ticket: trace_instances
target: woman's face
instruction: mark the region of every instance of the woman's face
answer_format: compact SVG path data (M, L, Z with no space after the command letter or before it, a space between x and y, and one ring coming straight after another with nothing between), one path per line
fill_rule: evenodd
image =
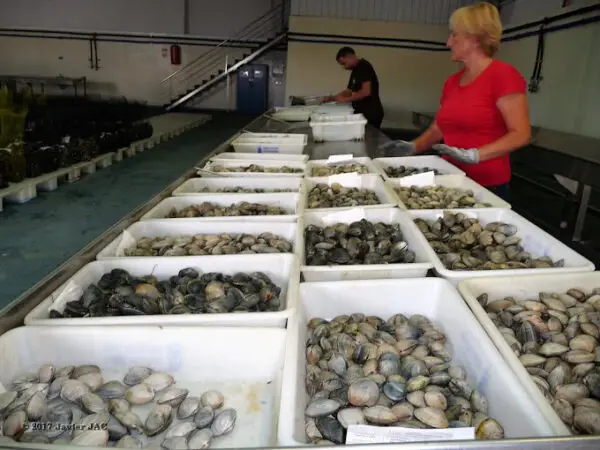
M474 52L476 52L479 47L479 43L475 37L459 30L452 29L446 45L451 49L451 56L453 61L464 61L468 56Z

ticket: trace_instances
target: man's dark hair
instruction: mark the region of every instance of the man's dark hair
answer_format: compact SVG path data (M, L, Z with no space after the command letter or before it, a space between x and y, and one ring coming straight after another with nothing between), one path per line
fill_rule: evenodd
M338 60L343 57L351 56L355 56L355 51L350 47L346 46L344 47L343 47L338 51L336 56L336 60Z

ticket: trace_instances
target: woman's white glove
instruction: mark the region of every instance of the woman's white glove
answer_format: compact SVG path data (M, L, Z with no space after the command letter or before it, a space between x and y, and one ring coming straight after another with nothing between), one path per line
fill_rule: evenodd
M432 148L442 154L449 156L454 159L460 162L467 164L477 164L480 162L480 158L478 149L474 148L468 149L453 147L443 144L437 144L432 146Z
M380 151L386 152L386 154L393 153L399 156L413 156L416 152L416 145L412 142L405 141L401 140L397 140L393 141L390 141L378 147Z

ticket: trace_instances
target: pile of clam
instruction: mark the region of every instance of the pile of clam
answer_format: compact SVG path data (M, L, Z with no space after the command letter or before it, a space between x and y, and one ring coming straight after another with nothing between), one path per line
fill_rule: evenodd
M271 188L245 188L238 186L233 187L229 187L216 189L209 187L204 187L197 192L206 193L281 193L296 192L296 190L289 189Z
M493 205L483 202L478 202L473 191L436 185L430 186L394 187L394 189L407 209L448 209L471 208L491 208Z
M510 297L490 300L487 294L480 295L477 299L528 372L534 382L566 425L576 434L600 434L600 347L598 343L600 336L600 287L588 293L578 288L573 288L563 293L540 292L537 298L520 300Z
M547 256L537 257L526 250L521 244L521 239L517 234L518 228L514 225L495 221L484 225L476 219L459 212L444 211L443 216L435 220L425 220L417 217L414 222L425 237L443 264L450 270L494 270L544 268L560 267L564 266L564 260L554 261Z
M416 254L408 248L399 224L374 223L364 219L349 224L339 223L323 227L309 225L304 231L306 264L310 266L332 265L375 264L391 264L410 263L415 262Z
M313 166L311 172L311 176L316 177L330 176L338 174L352 173L367 174L370 172L368 167L363 164L346 162L348 163L335 163L324 165Z
M367 189L350 187L344 187L338 183L332 183L330 186L324 183L319 183L309 191L308 196L307 208L311 209L320 208L351 207L357 206L376 205L381 204L375 191Z
M330 321L320 318L311 318L307 326L305 387L309 398L305 413L305 430L309 442L321 445L344 444L348 426L363 424L417 428L475 427L477 439L503 439L505 430L498 421L488 416L488 399L467 381L467 373L463 367L452 363L452 358L446 347L446 336L427 317L420 315L405 316L399 313L387 319L357 314L337 316Z
M303 173L304 169L300 168L290 167L285 165L278 167L267 167L255 164L251 164L247 166L234 166L228 167L217 164L213 164L210 170L213 172L234 172L257 173Z
M384 171L388 177L393 178L400 178L427 172L434 172L435 175L440 175L440 172L436 169L425 167L415 167L400 165L402 166L391 166L385 167Z
M238 254L288 253L292 251L293 245L289 240L269 232L265 232L258 235L253 235L240 233L208 234L201 234L190 236L141 237L132 247L124 249L125 256L136 257L177 256L192 256Z
M160 281L153 275L137 277L122 269L115 269L103 275L97 283L88 285L79 299L67 302L62 312L52 308L49 313L49 318L69 318L179 314L227 313L234 312L260 312L279 311L281 304L280 298L281 288L275 285L269 277L262 272L242 273L227 275L215 272L201 274L195 268L184 268L175 275L165 280Z
M149 448L169 450L209 448L214 439L232 432L237 418L236 409L223 407L225 399L219 391L206 391L199 397L189 396L188 389L176 386L172 375L146 367L136 366L130 368L122 380L106 380L97 365L67 366L57 369L52 364L45 364L35 373L23 374L14 380L10 390L0 395L0 412L2 416L3 442L8 443L16 441L44 444L91 446L113 446L119 448ZM152 407L144 421L140 415L142 405Z
M165 218L183 218L206 217L221 217L244 216L257 216L280 215L287 215L288 213L284 208L277 206L246 202L240 202L228 205L218 204L210 202L202 202L201 204L191 205L181 209L172 208Z

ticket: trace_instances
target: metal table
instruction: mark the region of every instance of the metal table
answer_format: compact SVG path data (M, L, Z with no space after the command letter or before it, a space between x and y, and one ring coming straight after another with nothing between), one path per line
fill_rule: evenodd
M0 334L22 325L25 315L82 267L95 259L96 254L115 238L126 228L136 221L159 202L170 195L173 190L186 180L195 175L195 170L191 169L177 180L163 189L160 193L149 201L141 205L104 233L0 312ZM396 450L538 450L598 450L600 446L600 436L547 439L525 439L494 441L465 441L395 444L386 444L385 449ZM377 157L381 156L377 146L389 139L379 131L369 127L366 132L365 142L314 143L310 142L305 151L314 159L327 158L330 154L352 153L356 156L364 156ZM198 164L204 164L211 156L231 149L231 141L244 131L263 132L306 132L307 124L286 124L272 119L267 114L258 118L215 149L202 159ZM27 443L18 445L20 448L42 449L48 446ZM381 446L365 445L360 448L367 450L381 450ZM14 448L12 446L0 443L0 448ZM337 449L339 446L323 447L325 449ZM69 449L83 448L69 445Z

